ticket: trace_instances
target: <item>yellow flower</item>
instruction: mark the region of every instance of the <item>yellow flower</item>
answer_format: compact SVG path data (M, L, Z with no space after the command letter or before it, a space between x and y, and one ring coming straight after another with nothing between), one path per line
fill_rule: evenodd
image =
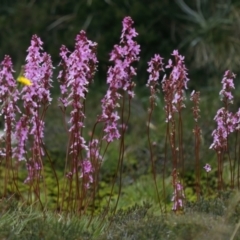
M17 79L17 81L25 85L29 86L33 85L32 84L31 80L28 79L23 76L19 76Z

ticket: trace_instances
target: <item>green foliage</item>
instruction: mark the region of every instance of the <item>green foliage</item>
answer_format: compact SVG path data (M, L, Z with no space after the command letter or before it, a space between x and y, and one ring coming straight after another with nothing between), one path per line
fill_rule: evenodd
M240 23L239 10L240 12L239 3L232 1L226 1L218 0L214 2L196 0L191 3L190 1L176 0L177 3L182 11L180 18L182 19L181 26L181 30L182 40L179 48L185 47L187 59L192 59L192 63L189 67L197 69L205 69L208 73L216 76L221 68L222 73L225 69L230 69L234 71L238 71L238 66L240 61L239 54L240 50L239 45L239 38L236 30L239 26Z
M230 221L228 217L232 214L231 210L235 208L237 201L233 205L233 201L217 199L214 199L210 201L202 200L201 207L197 209L196 206L189 206L187 212L182 215L169 214L161 217L155 216L151 213L151 205L144 203L140 205L136 205L127 210L117 212L116 216L111 219L111 225L103 234L99 239L122 239L126 240L135 239L157 239L185 239L230 239L234 232L235 224ZM235 239L239 239L239 235L236 234ZM236 199L238 195L232 194L231 197L235 196ZM217 207L222 210L217 211ZM206 207L209 210L206 212Z
M99 238L99 240L108 239L108 240L113 239L153 239L164 239L160 236L164 236L167 226L163 218L158 217L154 217L148 216L147 212L151 206L147 203L143 203L143 206L137 205L132 207L125 211L120 211L110 220L111 224L109 228L105 234Z

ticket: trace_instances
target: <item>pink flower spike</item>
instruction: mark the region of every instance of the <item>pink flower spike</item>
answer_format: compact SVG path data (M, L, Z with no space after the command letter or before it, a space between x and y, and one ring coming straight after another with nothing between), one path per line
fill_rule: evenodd
M104 130L104 134L103 139L109 143L121 137L118 126L118 122L117 122L120 118L116 110L119 106L119 100L122 96L121 93L122 91L127 92L129 99L132 99L134 96L134 91L135 83L131 80L136 74L136 69L131 65L139 60L140 46L134 39L137 35L135 28L133 28L133 20L129 17L125 17L123 21L123 27L121 37L120 44L114 46L113 50L110 54L110 60L114 65L109 67L107 75L107 83L109 86L106 94L102 100L102 114L98 118L98 122L105 122ZM156 76L152 76L150 80L151 82L155 81ZM156 61L161 61L160 57L156 56ZM153 69L149 65L150 71Z

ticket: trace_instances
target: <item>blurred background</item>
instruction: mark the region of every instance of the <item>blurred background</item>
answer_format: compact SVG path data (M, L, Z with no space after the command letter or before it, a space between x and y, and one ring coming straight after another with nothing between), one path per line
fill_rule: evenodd
M97 53L99 64L94 85L89 93L86 109L86 120L85 137L89 136L97 115L101 111L99 102L106 92L106 75L109 64L109 54L115 44L119 43L122 27L122 21L125 16L130 16L135 22L134 26L139 34L136 40L141 46L140 62L137 64L138 74L134 81L137 83L137 94L132 103L132 113L126 138L126 150L124 158L124 183L129 184L139 177L151 173L149 158L150 155L147 140L146 130L147 112L149 100L149 93L145 86L148 78L147 70L147 63L156 52L163 56L165 65L174 49L178 49L181 55L185 56L186 65L189 70L189 91L187 91L187 98L193 89L201 90L201 118L199 124L202 130L202 140L200 152L202 169L206 162L216 164L215 152L209 149L212 139L211 134L215 127L214 116L221 105L218 94L221 87L221 80L225 70L230 69L239 76L240 70L240 0L234 0L122 0L43 0L39 1L33 0L0 0L0 62L6 53L12 57L17 76L21 67L25 62L26 52L33 34L37 34L44 43L44 50L51 55L55 66L53 96L55 95L54 101L47 114L45 142L56 165L63 169L66 150L67 134L63 130L63 119L57 103L57 97L59 89L56 77L58 73L59 55L59 50L62 44L73 50L75 37L82 29L86 31L88 38L98 43ZM165 124L162 95L159 95L158 104L155 110L152 121L151 139L155 142L154 155L154 160L160 173L163 165L164 154ZM192 104L188 100L183 115L184 147L186 163L186 170L194 170L194 139L192 131L194 123L191 111ZM117 144L113 144L105 156L105 161L103 165L104 181L107 182L115 172L118 156ZM232 109L235 112L240 104L240 91L235 90L235 95L239 95ZM194 179L193 173L187 180ZM235 83L238 89L238 80L237 76Z
M216 85L225 70L229 68L239 74L240 52L240 2L236 0L153 0L66 0L39 1L33 0L15 1L11 0L0 0L0 60L6 53L12 57L17 72L25 61L26 53L32 35L37 34L44 41L44 50L51 54L55 65L59 64L59 49L62 44L66 45L69 49L73 49L75 36L82 29L86 31L88 38L98 43L99 70L96 77L96 83L105 83L107 69L109 65L109 54L114 44L118 43L122 26L122 21L125 16L131 16L135 23L138 34L137 40L141 46L141 58L138 68L138 76L137 81L140 86L145 84L148 77L146 71L147 63L154 53L159 53L167 61L174 49L179 49L180 53L186 57L186 62L191 80L189 88L212 86Z

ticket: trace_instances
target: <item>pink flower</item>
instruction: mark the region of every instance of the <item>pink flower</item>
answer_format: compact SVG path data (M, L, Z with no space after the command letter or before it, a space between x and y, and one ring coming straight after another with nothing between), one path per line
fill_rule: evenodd
M136 75L136 71L132 64L139 60L140 47L134 39L138 35L136 31L133 27L133 20L129 17L125 17L123 21L123 27L119 45L115 45L110 55L110 60L115 64L109 67L108 72L107 78L107 82L109 85L108 91L102 100L102 114L98 118L98 122L105 122L104 132L105 134L103 138L108 142L112 142L116 139L120 138L120 135L117 122L119 119L118 113L116 110L119 105L118 101L123 96L118 92L125 91L128 93L129 99L131 99L134 97L134 93L133 89L135 84L132 82L132 78Z
M59 82L60 82L61 96L59 99L65 109L67 106L72 108L70 115L71 115L69 122L71 126L69 131L76 134L84 126L83 121L85 119L85 115L83 111L83 106L82 102L86 97L88 91L88 87L93 78L96 71L98 61L96 57L96 48L97 44L87 39L86 34L83 30L76 36L75 49L71 54L65 46L62 46L60 50L60 55L62 58L60 65L62 66L63 70L60 71L58 78ZM79 141L79 145L84 145L84 141L78 135Z
M236 75L228 70L225 73L221 83L222 83L222 89L219 94L226 100L230 103L232 103L233 99L233 94L232 96L231 90L235 88L234 83L233 81L236 76Z
M162 81L162 87L164 94L164 98L165 106L164 106L166 117L166 122L168 122L172 119L174 119L174 117L175 113L180 112L182 108L186 108L184 102L186 98L184 94L184 90L187 89L187 84L189 80L187 76L188 76L187 70L184 61L184 57L179 54L178 50L174 50L172 54L174 56L174 60L173 61L170 59L166 68L169 68L171 71L169 78L165 76Z
M15 134L18 144L13 150L13 156L17 158L19 161L23 160L27 160L26 166L28 172L28 176L24 183L30 182L36 178L40 177L42 162L42 157L44 153L42 146L44 139L44 117L48 106L51 102L50 91L52 81L53 67L51 57L50 55L42 51L42 47L43 41L35 35L33 35L30 46L27 51L26 64L24 68L24 76L32 82L31 86L24 86L21 92L21 98L23 102L24 112L17 123ZM26 144L30 134L33 136L33 141L28 150L31 151L29 159L25 159L27 151Z
M208 164L207 164L203 167L207 173L211 171L211 166Z
M161 58L159 54L155 54L153 58L152 58L150 62L148 62L148 67L147 71L149 72L149 77L148 81L147 86L151 86L156 87L154 86L159 85L158 80L159 82L160 71L164 71L163 64L162 62L163 58Z
M87 145L82 133L84 127L85 113L84 104L87 94L89 85L93 80L94 75L97 69L97 65L98 61L96 57L96 51L97 43L88 40L85 31L81 31L76 37L75 44L75 48L72 53L63 45L60 50L60 55L62 59L60 65L62 68L58 76L60 84L61 95L59 99L63 110L65 113L66 108L70 108L70 116L69 125L70 139L71 139L69 152L71 156L70 170L66 176L70 179L81 169L80 176L83 180L85 188L89 188L89 184L93 182L92 174L93 170L91 161L93 156L101 158L100 153L93 148L98 144L94 141L90 144L91 150L88 145ZM87 152L87 159L83 160L83 151ZM95 155L99 154L99 156Z
M232 114L234 113L229 112L228 108L229 104L233 102L233 97L231 91L234 87L233 79L236 77L235 74L231 73L230 71L226 71L222 80L222 89L220 92L221 97L222 95L222 100L224 103L224 107L223 107L217 111L216 115L214 118L217 124L217 128L214 130L212 134L213 138L213 142L210 147L219 152L226 150L227 146L227 141L229 134L235 131L238 126L238 123L237 114Z
M10 57L6 55L0 65L0 115L3 116L4 122L4 130L6 138L5 144L6 145L1 147L0 152L3 154L0 154L1 156L5 155L6 159L12 156L8 155L12 153L12 141L11 139L14 134L16 122L16 114L21 112L17 105L17 101L19 98L19 92L17 89L17 84L13 76L13 69L12 62Z
M93 175L92 177L93 170L91 162L87 160L84 160L81 164L81 169L80 178L82 178L84 183L85 188L89 188L90 187L90 183L93 183Z

